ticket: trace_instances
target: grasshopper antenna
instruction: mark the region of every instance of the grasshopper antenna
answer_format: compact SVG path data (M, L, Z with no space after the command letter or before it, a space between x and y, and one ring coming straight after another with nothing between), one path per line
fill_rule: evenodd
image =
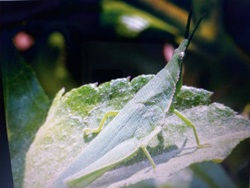
M189 36L189 30L191 22L192 12L192 8L189 13L188 19L187 22L186 29L184 37L186 39L188 39L187 49L189 45L193 37L193 36L201 22L205 15L204 13L199 19L193 30L191 34Z
M192 13L192 7L189 12L188 18L186 26L186 30L184 36L185 39L188 39L189 37L189 30L191 21Z

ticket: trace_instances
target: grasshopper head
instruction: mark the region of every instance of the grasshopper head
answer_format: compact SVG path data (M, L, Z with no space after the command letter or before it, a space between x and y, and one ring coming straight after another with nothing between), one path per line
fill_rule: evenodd
M190 25L191 21L192 14L192 10L190 10L187 22L186 29L184 37L185 38L180 45L178 49L180 50L180 57L183 56L191 41L195 32L197 29L204 16L204 15L201 16L198 21L190 35L189 34Z
M193 37L193 36L199 25L204 16L204 15L200 17L198 21L190 35L189 34L190 22L191 24L192 9L189 14L187 22L186 29L184 37L185 37L184 39L179 46L174 52L172 57L169 63L171 67L171 64L176 64L177 66L182 67L183 57L185 56L185 52L187 49Z
M184 37L185 37L184 39L179 46L174 52L171 60L173 61L173 64L176 64L181 67L182 65L184 55L185 57L185 52L187 49L192 39L194 34L198 27L201 21L204 16L204 15L200 17L198 21L190 35L189 34L190 22L191 24L192 9L189 14L187 22L186 29Z

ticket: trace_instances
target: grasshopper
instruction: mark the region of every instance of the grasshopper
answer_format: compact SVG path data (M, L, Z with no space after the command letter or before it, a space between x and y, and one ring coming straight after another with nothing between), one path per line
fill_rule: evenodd
M174 113L188 125L193 129L198 149L207 146L207 144L201 145L194 124L172 106L173 98L177 95L181 88L182 84L182 68L183 58L193 36L203 17L203 15L198 21L190 35L189 34L189 29L192 15L192 11L190 11L187 22L185 38L174 52L172 57L168 64L149 81L146 85L142 87L128 103L121 109L119 113L113 112L108 112L104 117L100 124L98 129L95 130L85 129L85 134L92 132L100 132L96 137L76 158L73 162L60 173L50 185L49 187L85 187L104 174L104 173L136 155L140 148L142 149L149 160L154 169L156 166L146 147L149 141L161 131L161 127L166 117L167 112ZM102 130L103 123L107 117L107 116L117 114L107 126Z

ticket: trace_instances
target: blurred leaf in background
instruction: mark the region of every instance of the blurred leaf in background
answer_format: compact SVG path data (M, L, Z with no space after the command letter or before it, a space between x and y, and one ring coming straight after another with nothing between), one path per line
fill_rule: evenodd
M174 27L167 22L165 22L162 20L147 12L135 7L128 4L122 1L121 1L102 0L102 5L103 11L101 16L101 20L104 25L109 25L114 26L116 31L118 35L121 35L127 37L137 37L140 33L149 28L153 28L160 29L167 32L171 33L173 35L177 35L178 33L178 29Z
M6 120L10 152L11 160L11 164L15 188L23 184L22 183L25 169L25 161L26 153L35 136L36 132L44 121L46 117L50 102L48 98L38 81L33 70L25 62L14 47L8 33L5 33L4 38L1 38L1 67L3 79L4 102L5 108Z

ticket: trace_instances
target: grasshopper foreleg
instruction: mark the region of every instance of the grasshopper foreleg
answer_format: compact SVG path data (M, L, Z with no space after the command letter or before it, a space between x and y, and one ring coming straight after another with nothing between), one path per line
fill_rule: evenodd
M190 127L192 128L195 136L196 142L199 148L201 148L209 146L209 144L200 145L202 144L200 144L200 140L199 140L197 132L194 124L186 117L180 112L178 110L174 109L173 113L175 114Z
M108 111L110 112L106 112L103 117L99 125L96 129L86 128L84 128L83 132L84 136L87 136L94 133L98 134L102 129L104 124L107 119L108 118L112 116L116 116L119 112L120 111Z

